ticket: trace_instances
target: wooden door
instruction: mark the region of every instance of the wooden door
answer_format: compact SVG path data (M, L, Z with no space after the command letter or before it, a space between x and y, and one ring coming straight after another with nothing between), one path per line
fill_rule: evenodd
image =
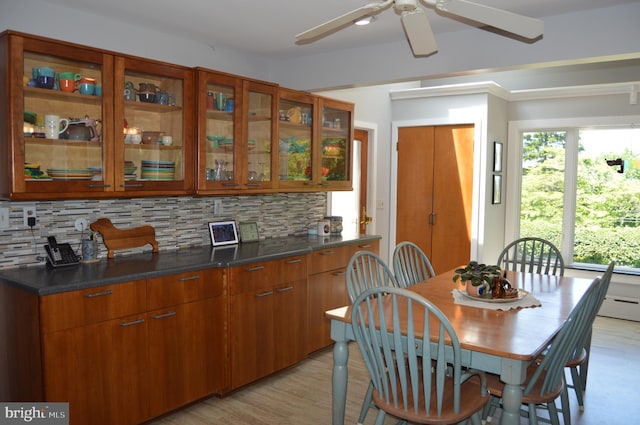
M360 141L360 172L359 191L358 228L360 234L366 234L367 232L366 226L371 223L372 219L369 215L371 212L367 211L367 196L368 174L368 150L369 146L368 139L368 132L363 130L355 130L355 139Z
M473 167L473 145L474 129L473 125L449 125L441 126L404 127L399 129L398 138L397 213L396 232L396 243L406 240L412 241L422 248L430 259L436 273L444 272L469 261L471 242L471 222Z

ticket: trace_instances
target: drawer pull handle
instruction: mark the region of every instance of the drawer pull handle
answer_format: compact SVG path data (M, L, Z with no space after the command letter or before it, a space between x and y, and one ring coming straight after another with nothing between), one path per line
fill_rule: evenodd
M258 271L264 269L264 266L256 266L254 267L249 267L244 270L248 271Z
M89 294L85 294L85 297L88 298L94 298L102 296L110 295L112 294L112 290L105 290L105 291L94 293Z
M194 276L180 278L177 280L181 281L185 281L196 280L200 278L199 274Z
M88 184L87 187L92 188L107 188L111 186L112 185L106 184Z
M363 249L369 248L372 246L369 244L361 244L363 245L358 245L359 248L365 248Z
M277 291L280 293L289 291L293 289L293 286L289 286L287 287L278 289Z
M121 185L121 187L126 188L134 188L143 187L143 184L139 183L140 184L127 184Z
M169 312L153 316L154 319L160 319L168 317L175 316L176 314L176 312L175 311L171 311Z
M267 292L256 294L256 297L264 297L268 296L273 295L273 291L269 291Z
M286 261L286 264L294 264L302 262L302 260L300 259L294 259Z
M336 253L333 251L324 251L320 252L320 255L333 255Z
M125 322L120 324L121 327L126 327L135 325L139 324L144 323L145 320L143 319L140 319L129 322Z
M331 274L334 276L342 276L346 275L346 272L344 271L339 271L341 272L335 272Z

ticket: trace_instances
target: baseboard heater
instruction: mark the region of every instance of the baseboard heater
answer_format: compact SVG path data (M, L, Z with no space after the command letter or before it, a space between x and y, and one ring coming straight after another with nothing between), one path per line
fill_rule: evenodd
M601 316L610 317L635 321L640 321L640 299L613 295L607 295L598 314Z

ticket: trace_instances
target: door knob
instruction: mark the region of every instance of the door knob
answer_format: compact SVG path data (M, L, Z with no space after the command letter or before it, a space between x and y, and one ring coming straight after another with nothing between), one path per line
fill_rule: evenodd
M365 207L363 207L361 216L360 225L365 225L365 226L369 224L373 221L373 218L366 215L366 211Z

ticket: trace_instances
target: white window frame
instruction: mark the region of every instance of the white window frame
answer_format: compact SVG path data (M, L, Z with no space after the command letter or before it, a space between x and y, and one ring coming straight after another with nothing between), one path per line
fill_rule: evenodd
M522 151L522 134L530 132L566 131L565 164L564 197L562 242L559 248L567 266L573 267L572 261L567 261L573 258L573 249L575 222L577 169L578 161L578 133L580 129L604 127L627 127L634 123L640 122L640 116L613 116L609 117L583 117L510 121L508 127L507 168L506 195L505 236L504 245L519 237L519 225L521 213ZM589 268L596 270L602 267L594 266ZM602 266L603 271L607 266Z

